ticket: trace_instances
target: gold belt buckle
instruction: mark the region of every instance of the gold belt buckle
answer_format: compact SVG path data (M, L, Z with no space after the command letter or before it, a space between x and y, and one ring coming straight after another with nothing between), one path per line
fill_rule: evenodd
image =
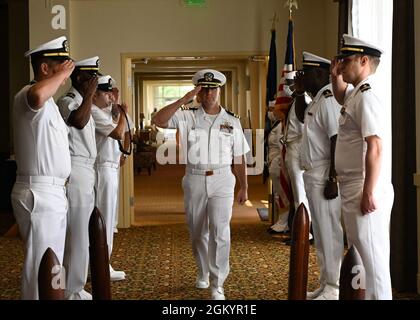
M211 169L210 171L207 171L205 172L205 176L209 176L213 175L213 171Z

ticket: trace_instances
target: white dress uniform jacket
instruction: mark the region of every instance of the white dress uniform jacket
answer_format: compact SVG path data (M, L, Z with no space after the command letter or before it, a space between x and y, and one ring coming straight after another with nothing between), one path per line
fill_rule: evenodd
M96 162L97 170L96 193L96 205L104 218L106 225L109 256L111 256L113 244L115 215L117 211L118 201L119 175L119 164L121 152L120 152L117 140L110 138L109 134L114 130L117 125L112 118L111 107L101 109L94 105L92 107L92 116L95 122L96 130L97 158Z
M168 128L178 128L187 162L186 173L183 179L184 202L193 251L197 264L200 279L210 280L213 287L222 287L229 271L230 235L230 222L234 197L234 188L236 180L231 170L231 165L234 157L245 155L250 150L243 134L239 119L221 107L219 114L213 116L205 113L203 107L186 110L179 109L168 122Z
M96 177L96 172L94 166L97 154L95 136L95 125L91 115L90 119L84 128L80 130L72 126L68 126L69 132L69 145L70 149L72 170L67 189L67 194L69 202L69 209L67 217L67 225L66 244L64 256L64 265L66 269L66 297L78 293L83 290L86 283L87 277L89 257L89 248L88 227L90 216L94 208L95 196L94 190ZM73 86L66 95L57 101L63 119L67 122L71 112L78 109L83 102L83 98Z
M351 91L347 93L339 122L339 129L336 150L336 169L340 185L342 200L343 217L345 223L349 245L354 245L360 254L364 265L366 276L366 299L392 299L392 292L389 266L390 250L389 225L394 196L393 187L391 183L391 159L387 156L391 150L390 131L384 119L385 111L380 101L371 78L367 78L360 83ZM365 161L367 146L365 137L377 135L382 140L383 154L379 178L374 191L376 202L378 207L376 211L369 214L363 215L360 210L365 174Z
M305 116L301 150L301 165L305 170L303 175L306 193L307 195L312 216L312 224L317 255L317 259L320 269L320 283L322 288L328 285L338 289L340 270L343 252L343 233L341 225L341 207L340 196L331 200L327 200L324 195L324 190L329 174L331 151L331 143L330 138L337 134L338 128L338 121L340 108L332 93L332 86L329 84L320 90L307 108Z
M32 110L28 103L27 94L31 86L27 85L15 96L13 113L14 129L14 142L17 165L17 179L12 192L12 205L22 238L25 244L25 255L22 279L22 299L38 299L38 271L41 259L47 248L51 247L61 264L62 263L64 248L66 228L67 200L65 192L65 185L71 170L67 127L64 122L53 99L49 98L39 110Z

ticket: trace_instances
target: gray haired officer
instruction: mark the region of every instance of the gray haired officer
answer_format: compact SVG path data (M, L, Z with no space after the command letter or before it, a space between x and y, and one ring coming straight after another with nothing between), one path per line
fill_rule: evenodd
M188 93L182 98L160 110L151 121L161 128L178 128L187 153L186 173L183 179L184 202L193 251L198 268L196 287L204 289L211 285L211 295L213 300L225 300L223 285L229 272L230 236L230 222L234 197L235 179L239 180L240 187L237 196L237 200L241 205L248 199L245 155L249 150L238 117L219 105L220 88L226 83L226 78L221 72L210 69L197 71L192 80L196 88ZM191 100L196 95L201 105L197 108L179 108ZM235 176L231 170L232 160Z

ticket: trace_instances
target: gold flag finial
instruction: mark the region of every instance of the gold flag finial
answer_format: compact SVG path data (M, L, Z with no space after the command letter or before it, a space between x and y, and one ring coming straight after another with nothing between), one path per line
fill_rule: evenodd
M287 0L284 6L284 7L288 7L289 9L289 14L291 18L292 11L294 6L297 10L298 9L298 5L297 0Z
M271 30L275 30L276 28L276 24L279 20L279 16L278 18L276 11L273 15L273 18L271 19L272 23L272 27Z

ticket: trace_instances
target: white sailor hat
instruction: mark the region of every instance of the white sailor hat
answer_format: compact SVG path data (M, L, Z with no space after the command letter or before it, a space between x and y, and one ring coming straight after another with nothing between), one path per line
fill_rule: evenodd
M100 60L98 56L94 56L96 57L93 57L75 62L75 68L80 70L81 71L89 71L98 72L99 70L99 66Z
M69 54L69 50L66 37L62 36L41 45L34 49L30 50L25 53L25 57L31 56L32 59L37 58L47 58L59 60L69 60L70 58Z
M226 78L224 74L216 70L210 69L205 69L199 71L195 73L192 79L193 84L197 86L199 85L200 86L206 88L215 88L223 86L226 82Z
M112 91L113 85L113 80L110 75L106 75L104 76L100 76L98 79L98 85L97 89L103 91L109 92Z
M383 54L383 50L373 44L361 39L351 36L345 33L342 38L342 44L340 49L340 53L336 58L343 58L352 55L357 54L361 54L379 57Z
M311 53L304 51L303 54L303 60L302 65L303 69L314 68L325 68L329 69L331 64L331 61Z

